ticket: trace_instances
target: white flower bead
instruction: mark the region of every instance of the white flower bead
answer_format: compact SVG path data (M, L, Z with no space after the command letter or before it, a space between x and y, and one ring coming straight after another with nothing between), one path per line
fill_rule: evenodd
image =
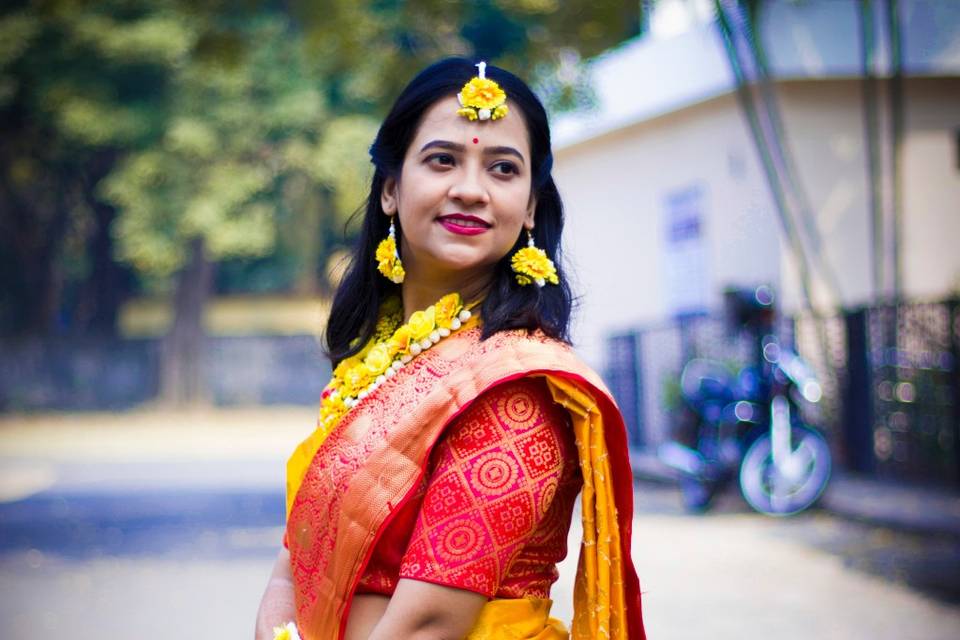
M461 322L465 322L469 320L472 315L470 311L465 309L460 312L458 317Z
M401 357L401 364L405 364L410 362L412 360L412 356L408 354L406 354Z
M363 390L365 391L361 391L358 395L358 399L362 400L366 398L368 394L368 390Z
M289 640L302 640L295 623L291 621L286 624L283 628L289 633Z
M379 385L380 384L385 380L385 375L381 374L375 380L375 384Z
M456 330L460 328L462 326L461 322L458 318L454 318L451 322L451 328L452 330Z
M394 371L401 369L403 365L403 361L399 360L392 362L391 369Z
M383 375L388 379L394 376L396 374L396 370L392 368L388 368Z
M432 345L433 343L431 342L429 338L424 338L419 344L422 349L425 350L429 349Z
M490 119L491 115L491 109L478 109L478 118L481 120L486 120Z
M450 334L450 329L443 327L437 330L440 337L448 337Z
M545 279L541 278L537 278L536 281L537 286L542 288L546 284Z
M435 344L435 343L439 342L440 338L440 334L438 330L434 330L430 335L429 338L431 342Z
M419 354L422 350L422 349L419 343L412 343L410 346L410 354L413 356L419 355Z

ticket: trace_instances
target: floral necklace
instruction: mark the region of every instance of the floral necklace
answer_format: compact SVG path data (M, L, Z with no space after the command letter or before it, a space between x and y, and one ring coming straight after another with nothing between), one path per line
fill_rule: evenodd
M425 310L414 312L407 323L402 324L402 305L399 298L390 298L383 303L373 336L360 352L341 361L334 370L330 381L321 395L318 428L328 434L347 412L415 357L452 333L474 324L471 320L476 318L464 304L459 294L452 292Z

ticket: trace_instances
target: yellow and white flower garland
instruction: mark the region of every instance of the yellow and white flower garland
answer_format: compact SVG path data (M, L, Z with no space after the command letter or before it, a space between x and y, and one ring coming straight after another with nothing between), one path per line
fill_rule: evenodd
M332 379L322 393L318 428L328 433L349 410L418 355L465 326L474 317L470 310L464 307L460 294L454 293L445 296L427 309L415 312L405 324L401 324L402 308L399 299L391 298L384 303L373 337L360 352L340 362L333 372Z

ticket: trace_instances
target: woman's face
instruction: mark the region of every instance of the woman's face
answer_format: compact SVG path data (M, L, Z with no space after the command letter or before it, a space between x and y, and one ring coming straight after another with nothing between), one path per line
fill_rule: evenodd
M523 116L513 105L507 117L494 121L470 121L456 114L459 104L454 96L439 100L427 110L405 155L399 179L387 179L380 203L387 214L397 213L402 227L401 253L408 280L448 278L452 286L462 286L464 282L487 282L496 263L513 247L524 227L533 228L535 203L531 196L530 144Z

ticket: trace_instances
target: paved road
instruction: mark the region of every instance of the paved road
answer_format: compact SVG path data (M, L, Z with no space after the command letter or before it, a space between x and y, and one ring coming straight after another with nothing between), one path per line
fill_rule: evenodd
M846 522L818 513L791 520L769 519L747 512L732 498L704 518L683 515L673 490L655 485L638 486L634 554L645 593L645 612L650 638L732 640L756 638L866 640L954 640L960 636L960 609L957 605L960 541L923 538ZM27 519L10 518L9 504L1 511L4 537L0 554L0 637L11 640L40 637L66 637L81 640L131 634L142 640L166 640L185 636L228 639L249 637L255 609L281 534L271 496L241 495L214 500L206 494L184 493L178 498L191 517L161 521L137 518L156 500L159 513L178 502L176 494L131 496L129 505L64 498L57 509L70 511L71 524L46 535L25 535L30 529ZM569 619L574 557L561 567L562 578L554 590L555 614ZM41 497L20 503L22 513L51 513Z
M200 428L195 417L97 416L31 424L21 421L0 422L0 640L26 640L44 636L88 640L121 636L149 640L171 640L187 637L231 640L250 637L255 611L281 536L283 457L312 422L312 411L206 415ZM960 638L960 538L920 536L854 523L816 512L784 521L751 514L736 496L726 496L708 516L683 515L674 489L660 485L638 484L633 555L641 577L649 636L654 639L750 640L755 639L932 640ZM554 587L555 615L569 620L575 553L561 567L561 581ZM570 538L580 539L576 525Z

